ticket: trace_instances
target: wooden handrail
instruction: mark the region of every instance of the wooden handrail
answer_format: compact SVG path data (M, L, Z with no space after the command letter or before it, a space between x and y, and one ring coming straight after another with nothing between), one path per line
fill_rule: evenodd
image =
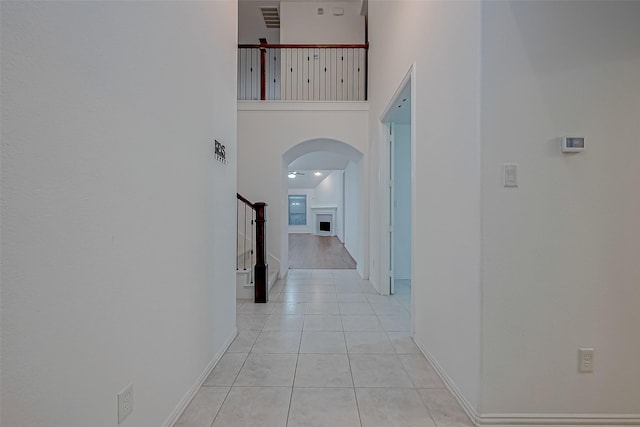
M264 303L268 302L268 271L266 243L266 210L267 204L263 202L252 203L248 199L237 193L237 199L241 201L255 211L255 218L251 223L255 224L256 242L256 263L254 267L254 299L255 303ZM246 237L246 230L244 234Z
M361 48L368 49L369 46L367 42L366 44L239 44L237 48L303 48Z
M237 199L240 200L251 207L255 210L255 208L254 204L244 197L238 193L237 194Z

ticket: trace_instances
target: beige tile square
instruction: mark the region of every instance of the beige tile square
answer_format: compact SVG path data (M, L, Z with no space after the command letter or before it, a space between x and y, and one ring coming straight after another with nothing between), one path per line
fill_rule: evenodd
M344 331L382 331L382 328L378 320L377 316L373 315L341 315L343 327Z
M297 355L289 354L250 354L244 364L233 386L292 386L293 382L297 358Z
M360 427L360 423L356 401L353 388L294 388L291 403L289 419L286 427Z
M300 347L301 331L262 331L256 340L252 348L251 353L298 353Z
M274 303L274 308L271 314L297 315L302 315L306 313L307 303L289 303L291 304L283 303Z
M399 304L381 303L371 303L371 306L376 315L399 316L410 316L409 312L403 307Z
M389 337L394 348L397 354L422 354L421 352L411 337L409 332L387 332L388 337Z
M332 302L336 303L337 302L337 298L335 293L334 293L333 293L311 292L313 293L308 293L308 298L307 302Z
M347 355L343 354L299 354L294 383L294 387L353 387L349 362Z
M410 389L394 389L382 388L378 389L366 388L358 388L356 391L362 424L363 427L434 427L436 426L416 390Z
M349 355L354 384L357 387L382 387L387 388L391 387L404 388L412 388L413 384L404 369L397 355L382 355L356 354L354 355Z
M336 292L339 293L360 294L362 294L362 289L360 285L355 283L339 283L341 284L336 284Z
M253 345L260 332L258 331L247 331L249 330L242 331L241 329L236 337L228 349L226 353L246 353L250 352Z
M338 303L334 302L318 302L314 303L308 303L306 313L304 314L313 315L318 315L322 314L329 315L339 315L339 310Z
M233 387L230 391L214 422L212 427L253 427L257 426L270 427L281 427L286 426L292 387Z
M237 328L239 331L250 330L257 331L261 331L269 315L237 315Z
M347 353L345 341L343 332L317 331L304 331L302 335L302 342L300 348L300 353L317 353L340 354L345 354Z
M398 356L415 386L419 388L441 388L445 386L435 371L430 364L422 354L418 355L402 355Z
M348 354L395 354L395 351L390 341L385 332L345 332L345 336L347 347Z
M440 389L419 389L418 392L429 410L438 427L473 427L474 425L455 398L445 388Z
M303 323L304 319L304 315L291 315L275 314L271 314L268 318L263 328L263 331L275 330L290 331L297 331L302 330Z
M368 303L352 303L344 302L339 304L340 313L344 315L369 314L374 314L370 304Z
M223 403L229 391L230 387L201 387L178 420L174 426L179 427L210 426Z
M365 296L365 294L359 293L337 293L337 298L338 302L355 302L364 303L368 302Z
M400 331L407 331L407 332L411 330L411 320L409 315L404 315L400 316L394 315L386 316L388 315L378 315L378 317L384 330L389 332Z
M342 326L341 317L338 315L304 315L304 331L342 331Z
M271 314L274 308L274 303L253 303L252 301L248 301L243 304L237 308L237 314L246 315L258 315Z
M225 353L205 381L203 385L208 386L231 386L234 382L248 355L248 353Z

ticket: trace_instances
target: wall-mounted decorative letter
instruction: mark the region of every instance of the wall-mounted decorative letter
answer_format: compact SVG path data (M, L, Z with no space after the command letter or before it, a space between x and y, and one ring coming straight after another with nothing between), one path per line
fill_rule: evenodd
M220 141L215 140L215 156L217 160L224 164L227 164L225 146L219 142Z

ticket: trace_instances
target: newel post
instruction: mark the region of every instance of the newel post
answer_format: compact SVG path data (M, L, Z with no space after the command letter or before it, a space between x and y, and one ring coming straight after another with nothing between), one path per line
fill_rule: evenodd
M266 262L266 238L265 234L266 212L266 208L267 204L263 202L258 202L254 204L256 215L256 264L254 268L254 277L255 303L264 303L268 302L268 266Z
M266 39L260 39L260 97L261 101L266 99L266 48L267 42L266 44Z

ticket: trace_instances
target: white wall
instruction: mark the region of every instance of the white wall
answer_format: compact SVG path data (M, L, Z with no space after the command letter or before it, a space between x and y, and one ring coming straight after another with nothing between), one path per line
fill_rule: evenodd
M342 141L361 153L367 165L368 137L368 104L341 102L342 103L238 102L238 191L250 200L267 202L267 240L270 252L280 256L281 275L286 274L288 262L288 246L280 244L287 241L288 222L287 217L287 166L291 160L284 163L283 155L299 144L318 138L329 138L335 143L329 146L331 152L337 141ZM361 240L363 259L355 259L367 272L366 253L364 248L368 247L368 234L364 232ZM368 205L368 190L366 178L363 178L363 190L358 201L363 207ZM368 216L360 223L364 230L368 230ZM363 174L367 175L369 170L362 170Z
M172 412L233 337L235 325L234 229L227 224L235 223L236 141L235 79L236 49L236 3L231 1L189 3L145 2L2 2L2 387L1 398L2 426L117 426L116 394L132 381L134 385L134 411L122 426L159 426L170 419ZM223 165L213 157L213 138L226 145L229 164Z
M344 243L344 230L343 219L344 215L343 190L344 171L332 171L315 189L315 202L314 206L322 207L333 206L337 208L334 220L335 222L333 231L340 241Z
M365 43L365 19L360 14L360 4L353 2L293 2L281 1L280 6L281 27L280 32L281 43L324 44L360 44ZM341 16L333 16L333 8L341 8L345 13ZM324 15L317 15L317 8L324 8Z
M640 262L640 209L638 164L640 146L640 2L488 2L483 4L483 132L483 337L483 413L552 414L590 414L594 417L633 413L640 424L640 371L638 367L640 311ZM587 150L578 154L561 154L557 138L564 135L586 136ZM577 373L577 348L596 347L594 374ZM520 184L516 189L502 188L502 163L518 163Z
M412 82L412 110L414 114L414 180L413 251L416 262L414 266L414 305L415 340L447 376L471 408L478 408L480 380L480 140L479 126L480 4L474 2L369 1L370 54L371 170L372 189L371 202L371 274L375 285L380 286L383 260L382 239L385 228L379 214L388 208L385 173L387 144L379 120L410 67L415 63L415 78Z
M393 271L395 279L411 279L411 244L412 240L411 219L411 132L410 125L402 124L393 124L394 134L394 226L393 231L394 243L394 262Z
M365 214L366 207L359 202L365 192L364 190L362 168L363 170L362 159L358 161L349 161L344 173L344 239L343 241L346 249L355 260L364 260L363 247L364 235L367 230L362 227L364 221L367 216ZM362 277L364 275L364 262L357 262L356 268Z

